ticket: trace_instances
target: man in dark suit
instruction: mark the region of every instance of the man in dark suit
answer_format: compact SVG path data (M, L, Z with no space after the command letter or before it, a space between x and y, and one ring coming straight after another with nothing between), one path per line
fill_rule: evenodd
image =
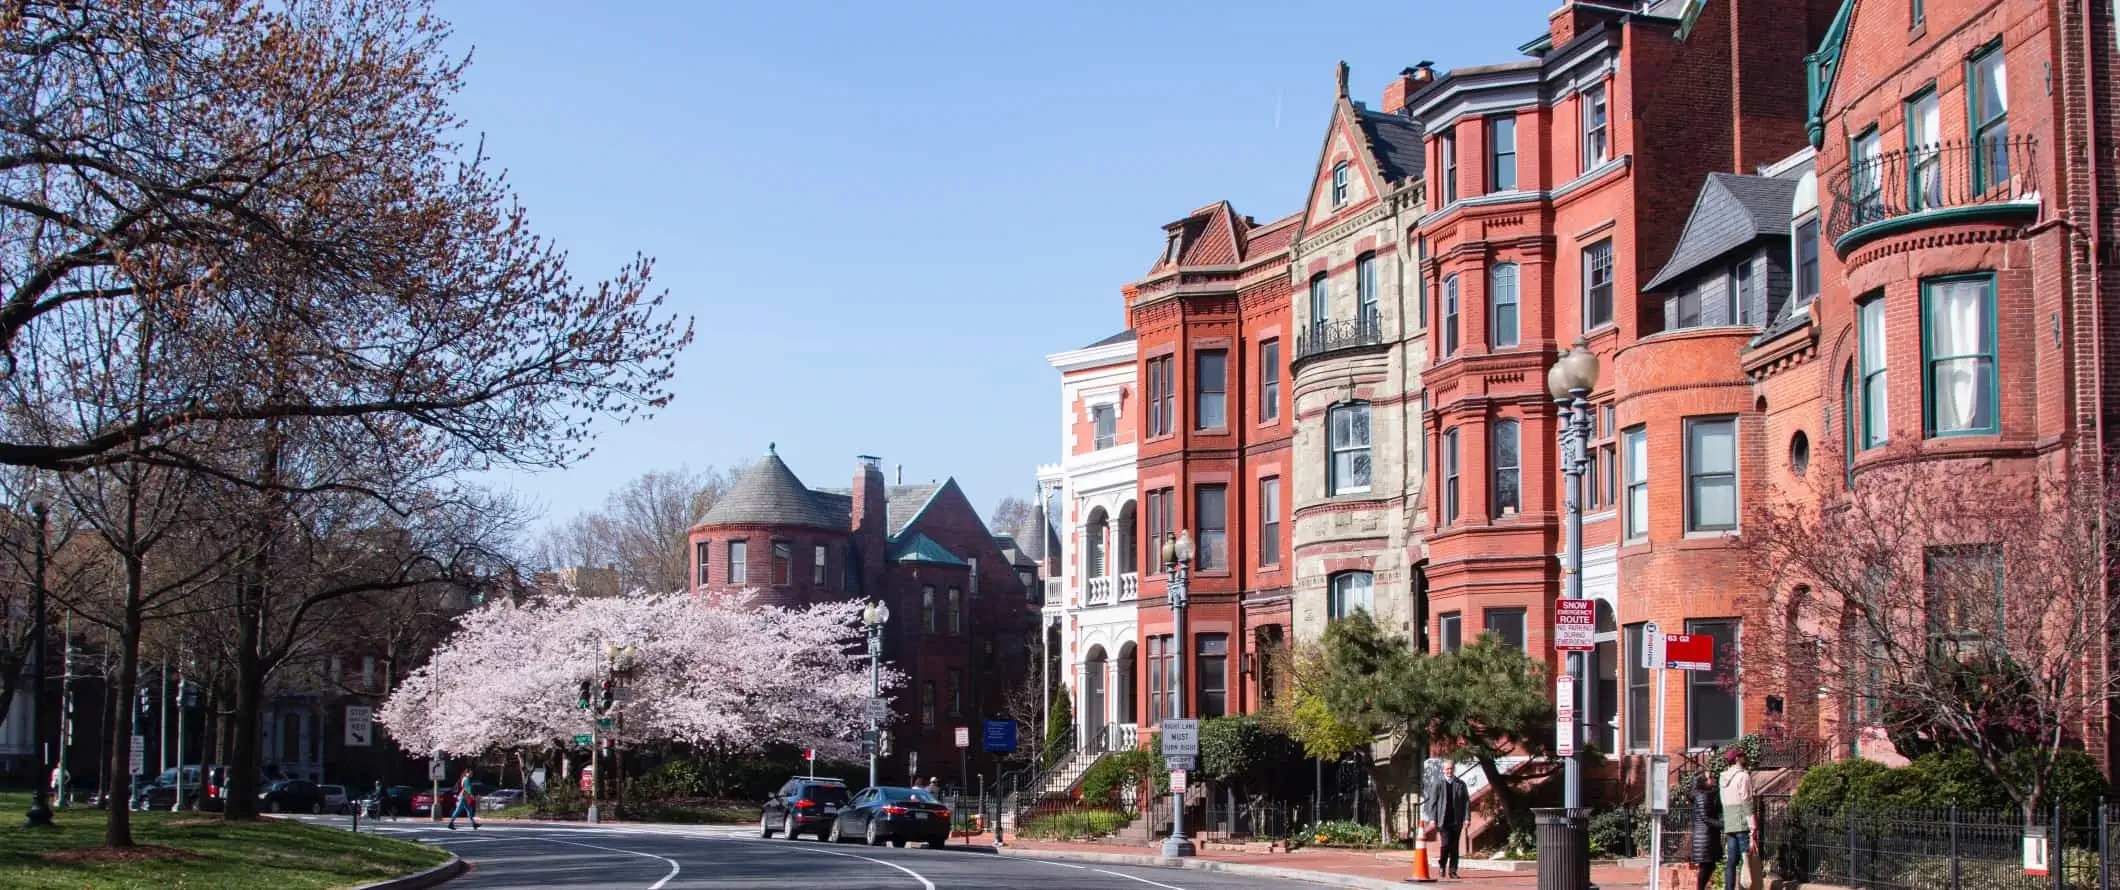
M1469 814L1469 790L1465 782L1458 777L1454 766L1448 769L1448 777L1443 786L1440 802L1438 823L1441 840L1438 869L1444 877L1455 879L1459 877L1460 849L1463 834Z

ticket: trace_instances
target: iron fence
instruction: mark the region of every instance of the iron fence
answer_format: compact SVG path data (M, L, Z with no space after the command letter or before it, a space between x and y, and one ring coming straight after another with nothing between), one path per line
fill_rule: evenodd
M2113 856L2120 851L2120 807L2103 806L2092 812L2042 811L2029 827L2021 810L1890 808L1850 805L1838 809L1796 808L1786 796L1762 796L1758 801L1762 832L1761 849L1774 876L1787 881L1879 890L2120 890ZM1676 800L1671 812L1664 815L1664 859L1675 863L1690 862L1692 813ZM2046 874L2029 873L2026 865L2026 836L2047 837Z
M1949 141L1899 150L1878 151L1853 159L1829 179L1828 190L1834 200L1825 233L1833 240L1857 227L1921 212L2012 202L2037 191L2036 140L2030 135L2010 136L1996 134L1973 140Z
M1315 323L1306 330L1299 331L1295 337L1293 360L1302 360L1337 351L1380 345L1384 342L1380 316L1374 309L1367 309L1353 318Z

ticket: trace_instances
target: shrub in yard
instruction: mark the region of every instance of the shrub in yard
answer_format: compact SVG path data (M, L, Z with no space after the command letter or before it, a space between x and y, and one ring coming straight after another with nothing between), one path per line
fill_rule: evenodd
M1382 844L1382 836L1377 826L1345 820L1336 820L1310 825L1301 830L1294 839L1308 845L1362 847L1375 847Z
M1168 789L1168 775L1161 769L1162 765L1154 755L1145 750L1136 749L1116 753L1106 756L1084 772L1080 786L1082 800L1093 805L1119 802L1121 789L1152 779L1156 782L1156 793L1165 793Z
M1644 810L1633 807L1618 807L1600 811L1594 814L1589 825L1588 832L1593 856L1609 858L1622 858L1636 855L1636 842L1637 826L1645 826Z
M1035 839L1060 840L1097 838L1111 835L1129 823L1133 817L1117 810L1103 809L1087 809L1050 813L1024 821L1016 830L1016 836Z

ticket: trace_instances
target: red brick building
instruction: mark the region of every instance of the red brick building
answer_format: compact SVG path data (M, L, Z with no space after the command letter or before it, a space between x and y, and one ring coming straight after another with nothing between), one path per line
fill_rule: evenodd
M845 599L876 599L890 606L882 649L884 662L906 674L908 683L892 696L895 714L890 724L894 753L884 761L884 782L910 780L908 755L917 754L921 780L931 775L955 782L959 763L954 730L966 726L974 739L971 770L995 776L989 757L977 750L982 720L1002 713L1002 696L1032 668L1027 649L1036 625L1029 581L1035 581L1035 561L1023 566L1010 536L991 533L955 481L887 485L879 458L860 456L849 489L808 488L770 448L688 534L695 590L755 590L761 604L792 607Z
M1135 411L1140 531L1138 623L1141 660L1136 701L1144 730L1166 716L1213 716L1253 711L1259 698L1258 650L1279 647L1288 637L1292 567L1288 532L1289 439L1293 423L1287 376L1289 317L1288 247L1298 222L1294 215L1262 225L1218 201L1167 225L1160 257L1146 276L1126 289L1129 326L1136 332L1141 410ZM1156 542L1178 529L1188 531L1195 545L1187 621L1190 641L1175 641L1166 580ZM1172 664L1184 658L1184 715L1170 712Z

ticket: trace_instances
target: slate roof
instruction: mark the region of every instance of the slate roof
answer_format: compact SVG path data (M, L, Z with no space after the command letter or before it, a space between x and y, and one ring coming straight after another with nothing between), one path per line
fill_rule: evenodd
M895 539L938 491L943 486L935 483L886 486L887 534Z
M1421 178L1424 168L1425 153L1423 148L1422 129L1418 122L1402 115L1389 114L1360 108L1357 112L1358 121L1371 142L1382 174L1394 183Z
M1669 262L1641 290L1657 291L1677 278L1763 236L1776 235L1787 238L1791 211L1797 183L1793 180L1716 172L1708 175Z
M890 561L904 563L924 563L965 567L969 564L952 554L940 544L923 534L916 532L896 542L891 546L887 557Z
M1018 545L1025 556L1035 563L1042 563L1045 555L1046 521L1045 506L1041 495L1041 502L1033 505L1031 516L1016 533Z
M780 525L835 529L846 529L849 514L805 486L769 447L769 453L754 465L730 490L719 499L702 520L702 525Z
M1137 340L1137 332L1130 328L1081 347L1085 349L1100 347L1125 342L1131 342Z

